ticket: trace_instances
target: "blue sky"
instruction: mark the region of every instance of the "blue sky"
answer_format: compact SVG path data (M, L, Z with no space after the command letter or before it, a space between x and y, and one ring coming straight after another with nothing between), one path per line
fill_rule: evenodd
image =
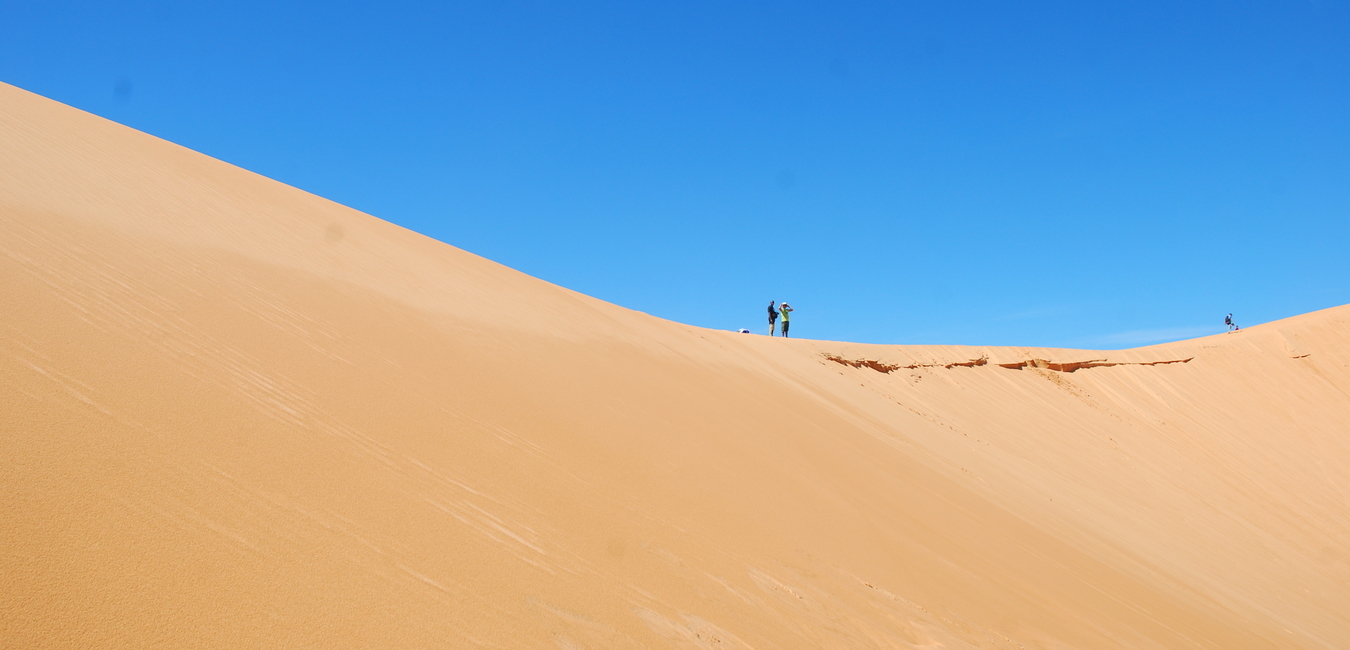
M921 3L529 3L0 2L0 79L365 211L568 288L673 320L714 328L762 330L768 299L792 302L797 336L870 342L1126 347L1222 331L1226 312L1248 325L1350 302L1350 8L1338 2L1231 2L1030 3L957 1Z

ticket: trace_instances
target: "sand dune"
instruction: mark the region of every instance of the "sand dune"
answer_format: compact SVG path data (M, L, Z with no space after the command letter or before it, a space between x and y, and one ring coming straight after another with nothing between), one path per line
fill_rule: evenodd
M1124 351L869 345L738 335L667 322L560 288L358 212L10 86L0 86L0 479L0 647L984 648L1350 648L1350 308L1337 308L1208 338Z

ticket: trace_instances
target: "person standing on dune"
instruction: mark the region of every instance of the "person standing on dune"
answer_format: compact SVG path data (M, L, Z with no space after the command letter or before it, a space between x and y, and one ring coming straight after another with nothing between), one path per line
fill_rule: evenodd
M786 302L782 302L780 310L782 319L782 337L788 337L789 319L789 314L793 309Z
M775 301L771 300L768 307L769 334L771 337L775 335L775 325L778 313L775 307Z

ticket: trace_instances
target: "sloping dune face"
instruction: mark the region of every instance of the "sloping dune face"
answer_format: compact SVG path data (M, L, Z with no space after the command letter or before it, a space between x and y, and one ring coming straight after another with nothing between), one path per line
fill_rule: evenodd
M1350 313L1343 307L1206 339L1127 351L880 346L737 335L675 324L579 295L330 202L9 86L0 86L0 614L0 647L986 648L1347 648L1350 638Z

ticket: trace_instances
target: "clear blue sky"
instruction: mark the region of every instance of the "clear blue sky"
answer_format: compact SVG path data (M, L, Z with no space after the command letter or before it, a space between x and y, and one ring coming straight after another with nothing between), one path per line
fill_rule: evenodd
M1221 331L1225 312L1247 325L1350 302L1350 11L1344 2L1168 2L588 3L13 2L0 2L0 79L324 196L566 287L669 319L713 328L762 330L769 299L794 303L794 333L802 337L878 342L1125 347Z

